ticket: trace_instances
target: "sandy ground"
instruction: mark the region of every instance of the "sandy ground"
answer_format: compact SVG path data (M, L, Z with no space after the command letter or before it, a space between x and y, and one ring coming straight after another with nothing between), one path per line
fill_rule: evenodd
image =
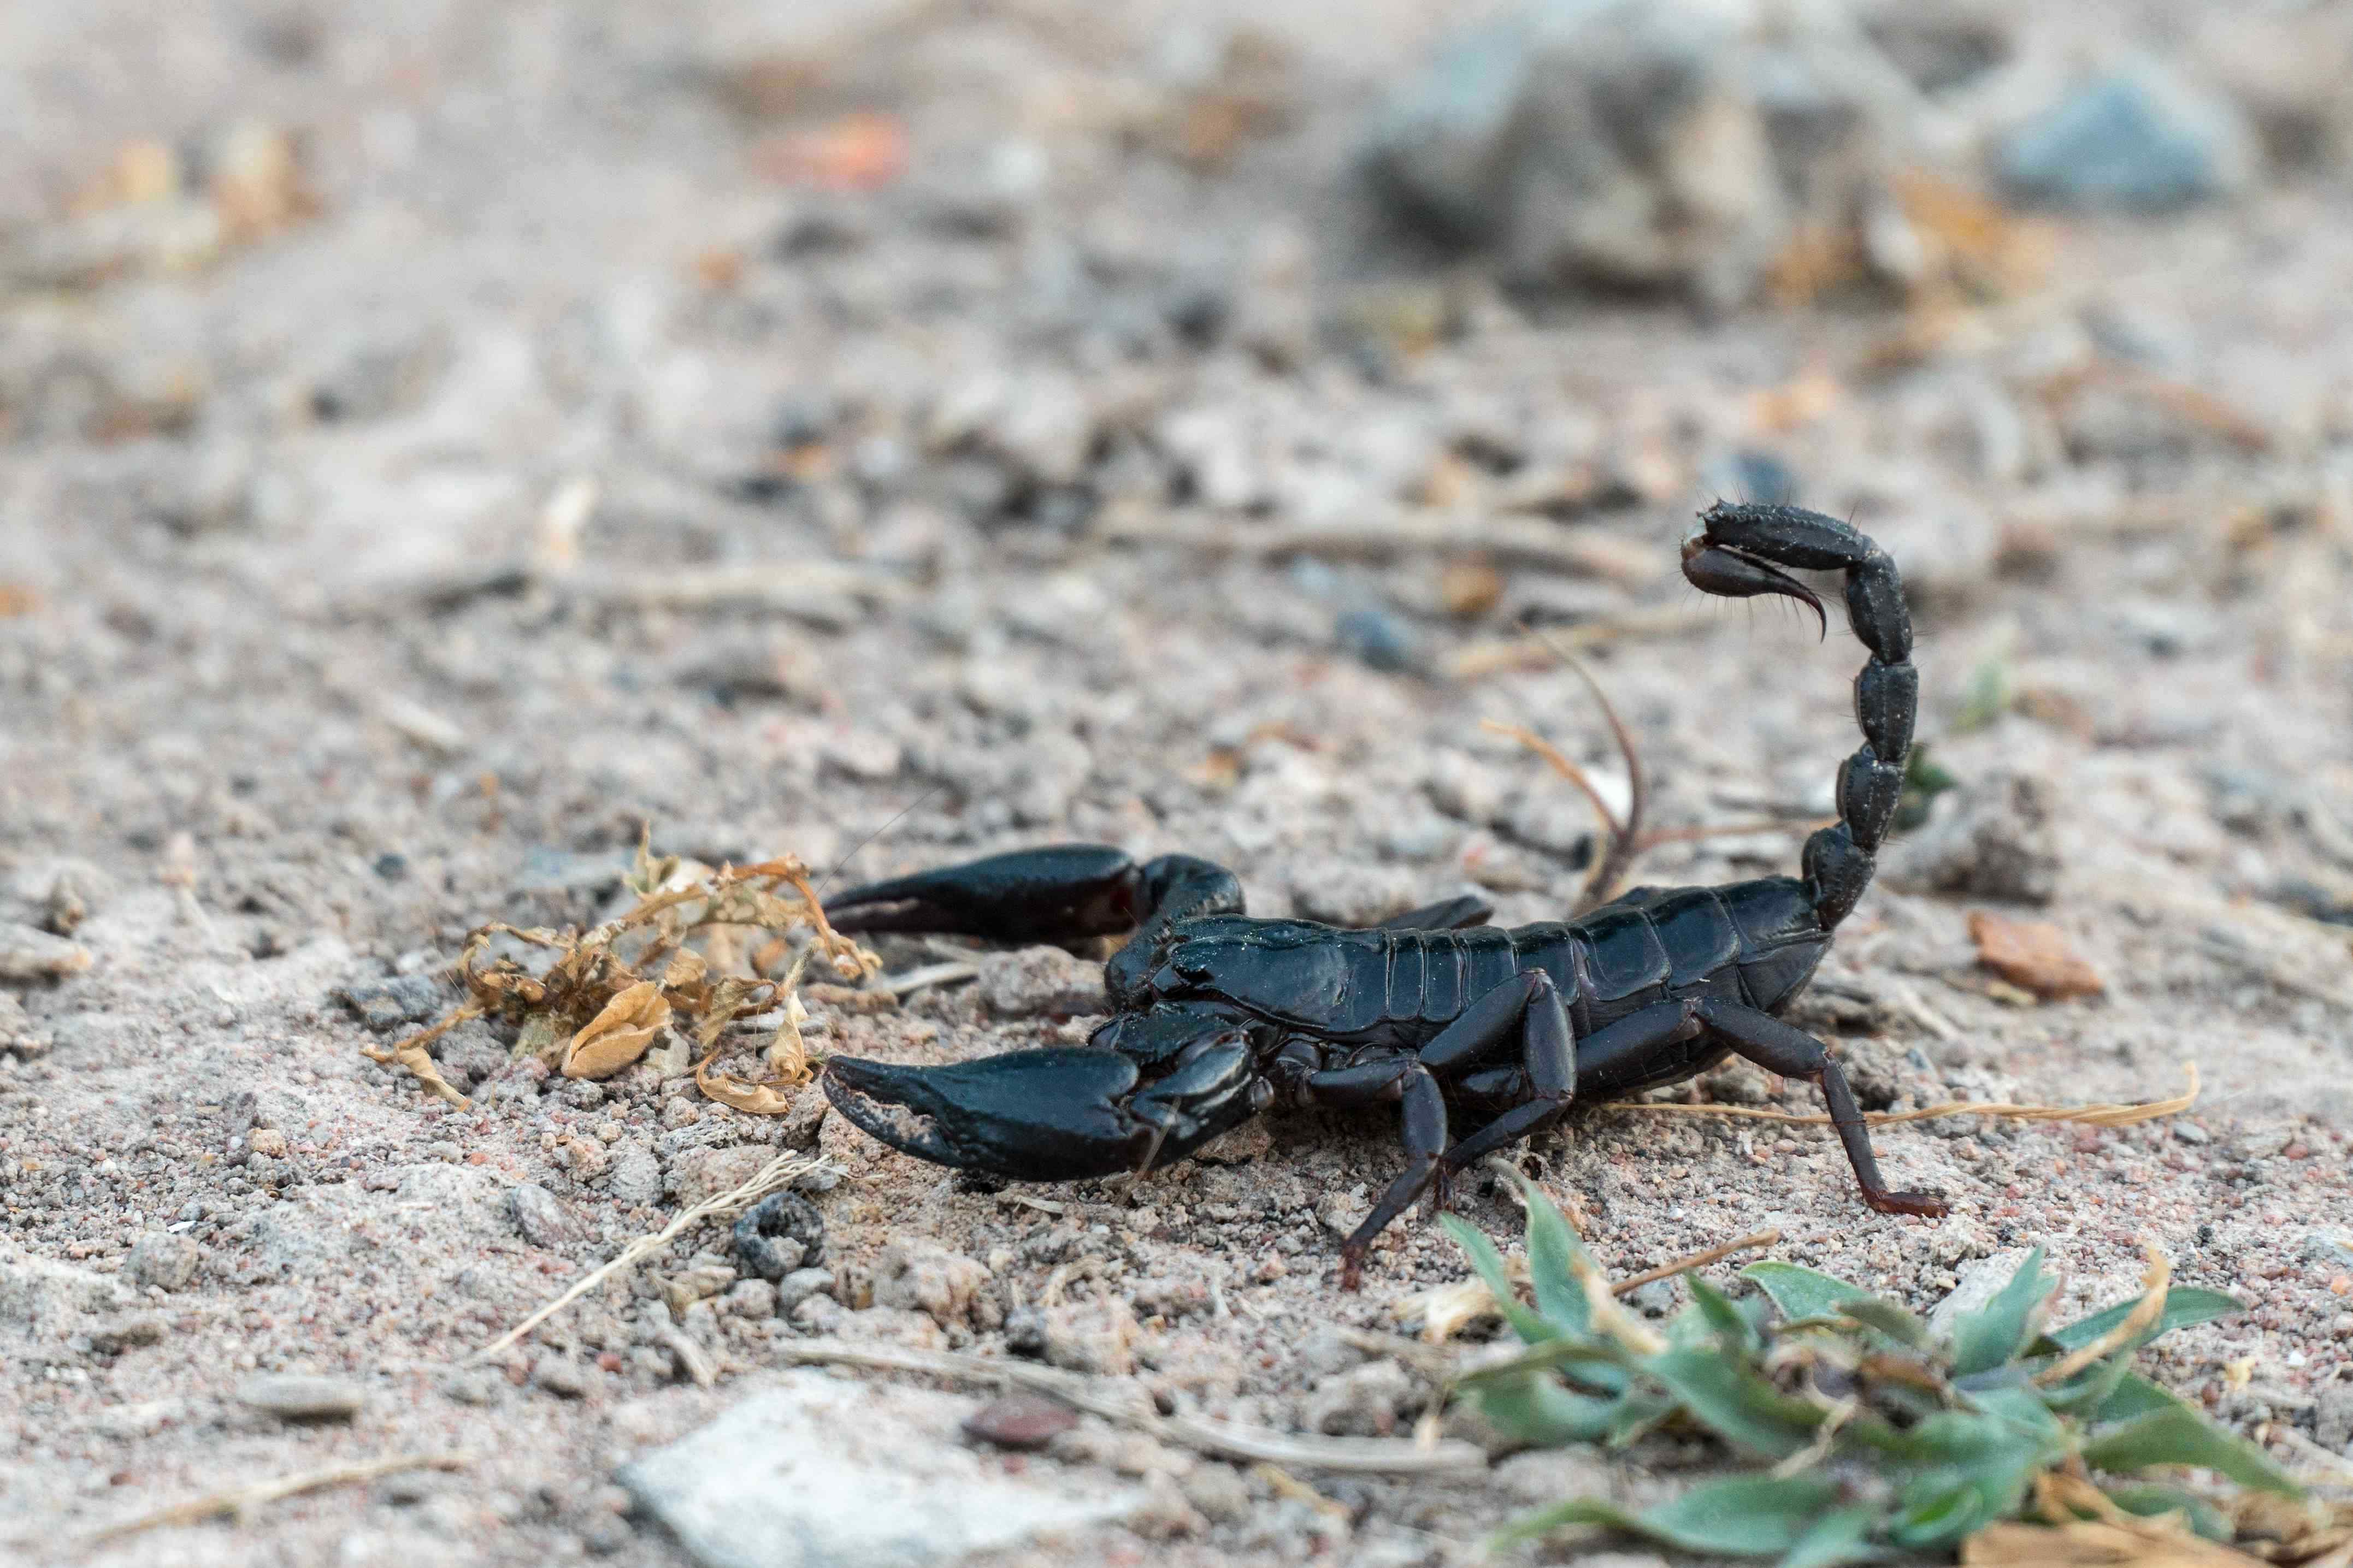
M386 1454L466 1449L462 1470L340 1488L97 1550L95 1563L683 1562L613 1484L615 1468L777 1374L775 1346L806 1330L1001 1352L1008 1310L1043 1303L1061 1356L1134 1373L1172 1405L1271 1425L1378 1431L1411 1418L1426 1391L1356 1367L1335 1328L1392 1326L1391 1303L1463 1271L1433 1226L1398 1226L1353 1297L1335 1289L1336 1237L1397 1159L1380 1118L1282 1117L1119 1199L1106 1188L976 1190L827 1121L813 1136L846 1178L821 1198L836 1292L783 1321L743 1289L688 1315L723 1373L697 1389L650 1336L651 1275L597 1296L484 1369L463 1358L691 1195L809 1129L733 1114L648 1068L603 1086L551 1080L478 1025L443 1048L471 1110L433 1102L360 1051L455 998L431 983L476 922L581 923L609 906L642 821L660 849L717 861L793 850L852 879L1060 838L1210 855L1240 869L1255 911L1363 919L1475 885L1514 922L1554 917L1579 890L1591 814L1484 716L1535 724L1607 771L1602 727L1567 672L1481 658L1525 614L1593 626L1596 670L1635 731L1663 826L1803 819L1855 741L1844 692L1860 652L1784 615L1699 605L1671 574L1688 517L1763 450L1894 551L1915 590L1925 740L1978 804L2027 778L2056 876L2043 909L1937 889L1925 852L1872 891L1799 1018L1832 1037L1874 1103L2158 1099L2196 1062L2206 1088L2189 1117L2114 1132L1950 1121L1880 1134L1890 1173L1957 1200L1944 1222L1873 1217L1817 1131L1603 1111L1535 1141L1525 1163L1588 1214L1597 1255L1622 1271L1771 1225L1786 1256L1930 1307L1982 1258L2043 1245L2074 1311L2128 1293L2147 1240L2251 1311L2167 1342L2161 1371L2242 1431L2345 1437L2353 1330L2348 931L2353 542L2353 220L2340 179L2276 182L2228 209L2056 226L2054 279L1904 371L1872 373L1891 313L1757 310L1704 324L1672 302L1524 300L1371 265L1338 167L1366 86L1411 55L1440 9L1391 5L1338 39L1278 15L1286 126L1205 173L1168 150L1222 24L955 22L849 48L828 15L764 24L754 8L412 7L396 25L326 6L175 13L62 4L8 6L0 38L30 135L0 202L39 230L134 137L216 138L242 115L298 127L315 212L212 261L0 299L0 903L12 970L0 1010L0 1552L55 1561L71 1537L204 1492ZM1031 1561L1446 1563L1510 1510L1577 1485L1645 1498L1679 1457L1521 1458L1473 1481L1326 1484L1344 1519L1230 1468L1094 1436L1065 1454L1082 1473L1186 1469L1157 1518ZM744 61L820 37L846 54L820 110L892 109L913 128L908 174L872 198L811 193ZM818 1007L814 1044L915 1061L1082 1037L1089 1025L961 985L874 1016ZM1533 481L1561 487L1542 547L1271 553L1250 533L1364 513L1472 533ZM2037 1005L1977 967L1968 914L2048 919L2106 982L2099 998ZM987 1270L973 1305L854 1310L888 1248L944 1247ZM1792 869L1800 832L1772 829L1653 850L1640 879L1713 882ZM328 1373L364 1396L356 1417L296 1425L236 1398L266 1371ZM1735 1068L1698 1092L1813 1110L1806 1093ZM1381 323L1430 308L1458 318L1445 341L1401 351ZM1460 1206L1506 1238L1518 1216L1490 1185ZM516 1185L553 1194L559 1224L518 1228ZM655 1274L724 1250L715 1229L683 1239ZM410 977L369 1019L335 994ZM2154 364L2046 396L2052 374Z

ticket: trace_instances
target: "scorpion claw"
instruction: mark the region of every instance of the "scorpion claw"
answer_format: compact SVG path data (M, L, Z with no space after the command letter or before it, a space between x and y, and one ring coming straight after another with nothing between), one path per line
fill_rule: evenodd
M1015 1180L1060 1181L1112 1175L1132 1169L1151 1131L1128 1117L1119 1100L1135 1088L1140 1074L1134 1061L1115 1052L1081 1047L1046 1047L944 1066L911 1067L839 1057L828 1064L823 1082L829 1101L852 1123L893 1149L935 1163Z
M1821 636L1827 636L1827 615L1820 597L1807 585L1757 557L1725 545L1709 543L1703 534L1688 540L1683 546L1683 571L1688 582L1704 592L1719 596L1742 597L1778 595L1797 599L1816 613Z
M1109 846L1064 845L1007 853L851 889L825 901L826 914L837 929L851 931L950 931L1016 942L1060 942L1124 931L1135 925L1138 869L1124 853Z

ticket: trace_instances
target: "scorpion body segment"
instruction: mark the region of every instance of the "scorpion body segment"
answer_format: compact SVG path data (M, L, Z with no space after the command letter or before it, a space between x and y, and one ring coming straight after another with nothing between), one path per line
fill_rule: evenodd
M1848 620L1871 656L1854 688L1863 742L1838 773L1839 820L1807 839L1800 875L1706 887L1636 889L1574 920L1494 930L1478 900L1451 900L1367 930L1246 916L1238 879L1207 860L1171 855L1139 865L1105 846L1066 846L1013 853L856 889L826 904L839 929L950 931L1036 942L1132 931L1104 969L1112 1015L1083 1048L1053 1047L928 1068L837 1058L826 1073L827 1093L850 1121L895 1148L937 1163L1013 1179L1056 1181L1142 1172L1183 1156L1272 1104L1397 1105L1407 1165L1342 1247L1342 1283L1353 1289L1372 1239L1430 1188L1560 1117L1577 1097L1614 1097L1690 1078L1733 1054L1820 1087L1866 1203L1885 1213L1943 1214L1939 1198L1886 1187L1843 1071L1821 1043L1777 1016L1802 990L1866 886L1896 807L1918 700L1909 621L1894 564L1871 540L1837 520L1791 507L1716 504L1683 549L1686 579L1718 596L1794 596L1823 616L1820 599L1788 570L1841 571Z

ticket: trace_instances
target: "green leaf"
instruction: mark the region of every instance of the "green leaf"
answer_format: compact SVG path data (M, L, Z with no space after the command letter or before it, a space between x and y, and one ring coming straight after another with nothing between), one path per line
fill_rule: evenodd
M1846 1302L1869 1298L1871 1293L1858 1287L1808 1268L1780 1261L1767 1260L1749 1265L1740 1271L1740 1277L1756 1284L1767 1293L1785 1320L1794 1321L1829 1316Z
M1761 1375L1732 1362L1717 1345L1670 1350L1645 1362L1643 1370L1680 1400L1692 1417L1725 1440L1772 1460L1787 1458L1808 1446L1823 1415L1821 1410L1810 1403L1785 1394Z
M2228 1520L2205 1500L2186 1491L2149 1482L2106 1489L2106 1495L2126 1511L2146 1518L2176 1511L2185 1512L2197 1534L2227 1544L2234 1539L2235 1531Z
M1917 1549L1931 1549L1952 1545L1993 1519L1979 1488L1967 1481L1944 1485L1913 1500L1888 1523L1887 1534L1896 1544Z
M1925 1321L1900 1305L1879 1298L1867 1296L1841 1303L1835 1310L1837 1314L1878 1332L1897 1344L1906 1348L1916 1348L1927 1343L1928 1331Z
M2134 1352L2125 1350L2094 1363L2089 1369L2061 1384L2039 1390L2042 1401L2052 1410L2073 1412L2101 1409L2113 1397L2127 1375Z
M1583 1256L1583 1249L1567 1220L1547 1194L1528 1178L1515 1172L1526 1208L1526 1243L1533 1290L1538 1311L1556 1323L1575 1332L1589 1330L1592 1314L1585 1289L1572 1269L1572 1261Z
M2057 1279L2042 1272L2042 1249L2036 1247L2027 1257L2003 1289L1981 1310L1960 1314L1954 1326L1954 1375L1966 1376L2000 1367L2016 1356L2027 1339L2033 1312L2056 1286Z
M2185 1407L2155 1411L2104 1432L2084 1445L2081 1452L2085 1463L2121 1474L2155 1465L2188 1465L2213 1469L2245 1486L2300 1498L2304 1489L2261 1450Z
M1516 1378L1483 1383L1468 1392L1470 1400L1478 1414L1507 1437L1533 1446L1556 1447L1570 1443L1597 1441L1608 1434L1616 1401L1574 1394L1548 1374L1529 1371Z
M2119 1381L2115 1391L2094 1408L2091 1419L2095 1427L2129 1420L2160 1410L2178 1410L2195 1415L2202 1414L2182 1399L2139 1374L2127 1372Z
M1736 1478L1699 1486L1666 1503L1637 1515L1599 1499L1576 1499L1550 1507L1505 1529L1492 1543L1497 1548L1576 1524L1601 1524L1686 1551L1728 1556L1778 1556L1792 1551L1838 1497L1838 1483L1818 1477L1765 1477Z
M1756 1325L1732 1300L1694 1272L1685 1277L1694 1308L1726 1352L1747 1358L1754 1358L1762 1350L1762 1337Z
M2143 1345L2173 1330L2211 1321L2245 1310L2242 1303L2226 1294L2193 1287L2171 1288L2156 1325L2136 1342ZM2073 1351L2091 1343L2123 1322L2139 1300L2136 1298L2047 1333L2033 1348L2038 1352L2052 1349Z
M1616 1404L1604 1444L1612 1448L1622 1448L1646 1436L1683 1408L1680 1401L1672 1397L1636 1391L1622 1396Z
M1481 1230L1455 1215L1440 1215L1440 1225L1464 1249L1472 1268L1486 1286L1504 1316L1523 1341L1532 1344L1559 1336L1559 1330L1520 1302L1500 1254L1490 1238Z
M1831 1568L1837 1564L1872 1560L1884 1554L1867 1541L1883 1514L1879 1508L1852 1504L1820 1516L1781 1559L1778 1568Z

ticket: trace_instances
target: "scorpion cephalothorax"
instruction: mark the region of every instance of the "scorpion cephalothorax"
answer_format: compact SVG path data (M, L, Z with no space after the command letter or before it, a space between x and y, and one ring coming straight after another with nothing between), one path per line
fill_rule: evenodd
M1841 766L1837 821L1807 839L1801 875L1710 887L1635 889L1572 921L1496 930L1477 899L1450 900L1366 930L1246 917L1236 877L1212 862L1172 854L1139 865L1110 847L1066 846L1016 852L859 888L827 902L828 916L842 930L957 931L1013 941L1064 941L1133 932L1104 970L1113 1013L1086 1047L1036 1049L931 1068L837 1058L826 1070L828 1098L854 1123L893 1147L937 1163L1013 1179L1056 1181L1143 1172L1180 1158L1273 1104L1399 1105L1408 1164L1343 1246L1343 1286L1355 1288L1370 1241L1433 1185L1557 1119L1578 1095L1618 1095L1689 1078L1732 1054L1820 1086L1866 1202L1882 1212L1938 1215L1941 1200L1885 1186L1844 1072L1820 1042L1781 1020L1865 888L1898 803L1917 703L1909 621L1895 565L1871 540L1839 520L1789 506L1715 504L1683 549L1683 575L1714 595L1790 595L1826 618L1820 597L1784 569L1843 572L1848 621L1871 655L1854 687L1864 744ZM1474 1130L1455 1139L1450 1112L1471 1118Z

